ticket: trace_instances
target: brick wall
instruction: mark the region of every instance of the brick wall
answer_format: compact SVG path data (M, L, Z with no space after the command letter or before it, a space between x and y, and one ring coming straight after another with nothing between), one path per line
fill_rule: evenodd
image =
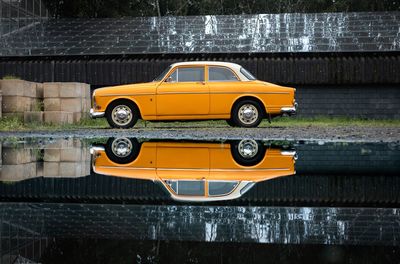
M299 104L298 117L329 116L363 117L368 118L400 118L400 85L365 85L361 86L353 85L322 85L306 86L297 86L296 98Z

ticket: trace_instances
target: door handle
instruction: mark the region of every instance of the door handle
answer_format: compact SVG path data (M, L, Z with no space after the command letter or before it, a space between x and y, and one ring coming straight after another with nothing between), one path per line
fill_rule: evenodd
M204 85L205 85L205 82L203 81L197 83Z

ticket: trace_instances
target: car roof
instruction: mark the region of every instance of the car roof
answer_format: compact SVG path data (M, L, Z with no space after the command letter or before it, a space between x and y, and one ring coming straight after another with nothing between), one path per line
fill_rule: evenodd
M177 66L196 65L200 65L198 64L205 65L212 65L221 66L225 66L230 68L239 69L241 68L241 65L234 63L218 61L188 61L186 62L182 62L174 63L170 66L174 67Z

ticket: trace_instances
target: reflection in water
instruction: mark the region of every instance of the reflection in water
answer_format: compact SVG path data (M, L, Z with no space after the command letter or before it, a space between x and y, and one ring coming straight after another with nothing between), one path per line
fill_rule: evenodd
M249 139L225 143L171 142L147 142L139 143L136 139L120 138L110 138L105 145L91 147L93 169L96 173L129 178L150 180L161 184L174 200L189 201L215 201L235 199L241 196L252 188L255 183L294 174L295 170L294 165L297 158L295 150L286 150L276 147L267 147L261 142Z
M101 252L109 256L113 250L102 245L120 245L121 241L128 241L132 247L138 247L144 243L163 244L167 241L186 246L189 241L197 241L205 250L207 242L231 244L239 251L249 242L255 255L259 256L262 244L281 244L299 251L312 248L310 244L329 245L352 245L364 255L373 255L370 250L362 249L361 245L398 246L400 217L398 208L400 181L400 144L326 144L255 141L250 139L228 142L187 142L114 138L85 140L69 139L49 139L3 140L1 145L0 204L0 263L15 263L16 258L23 262L22 257L44 263L60 263L60 258L49 260L60 252L69 251L59 241L68 240L86 250ZM178 203L174 201L221 201L213 204ZM335 247L329 246L327 255L333 254ZM152 258L159 256L151 251L148 256ZM296 173L296 177L282 177ZM97 248L91 248L93 239ZM109 203L131 203L121 205ZM77 250L72 257L78 257Z

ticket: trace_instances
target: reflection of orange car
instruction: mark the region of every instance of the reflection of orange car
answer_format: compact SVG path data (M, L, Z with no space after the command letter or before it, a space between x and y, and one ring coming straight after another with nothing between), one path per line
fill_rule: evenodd
M184 142L145 142L140 145L136 139L118 138L109 140L105 146L94 146L90 149L93 156L93 169L96 173L114 176L151 180L158 182L168 191L173 199L185 201L212 201L234 199L239 197L251 188L255 183L283 176L294 175L296 154L294 150L284 150L273 147L266 148L261 142L247 139L230 143L206 143Z

